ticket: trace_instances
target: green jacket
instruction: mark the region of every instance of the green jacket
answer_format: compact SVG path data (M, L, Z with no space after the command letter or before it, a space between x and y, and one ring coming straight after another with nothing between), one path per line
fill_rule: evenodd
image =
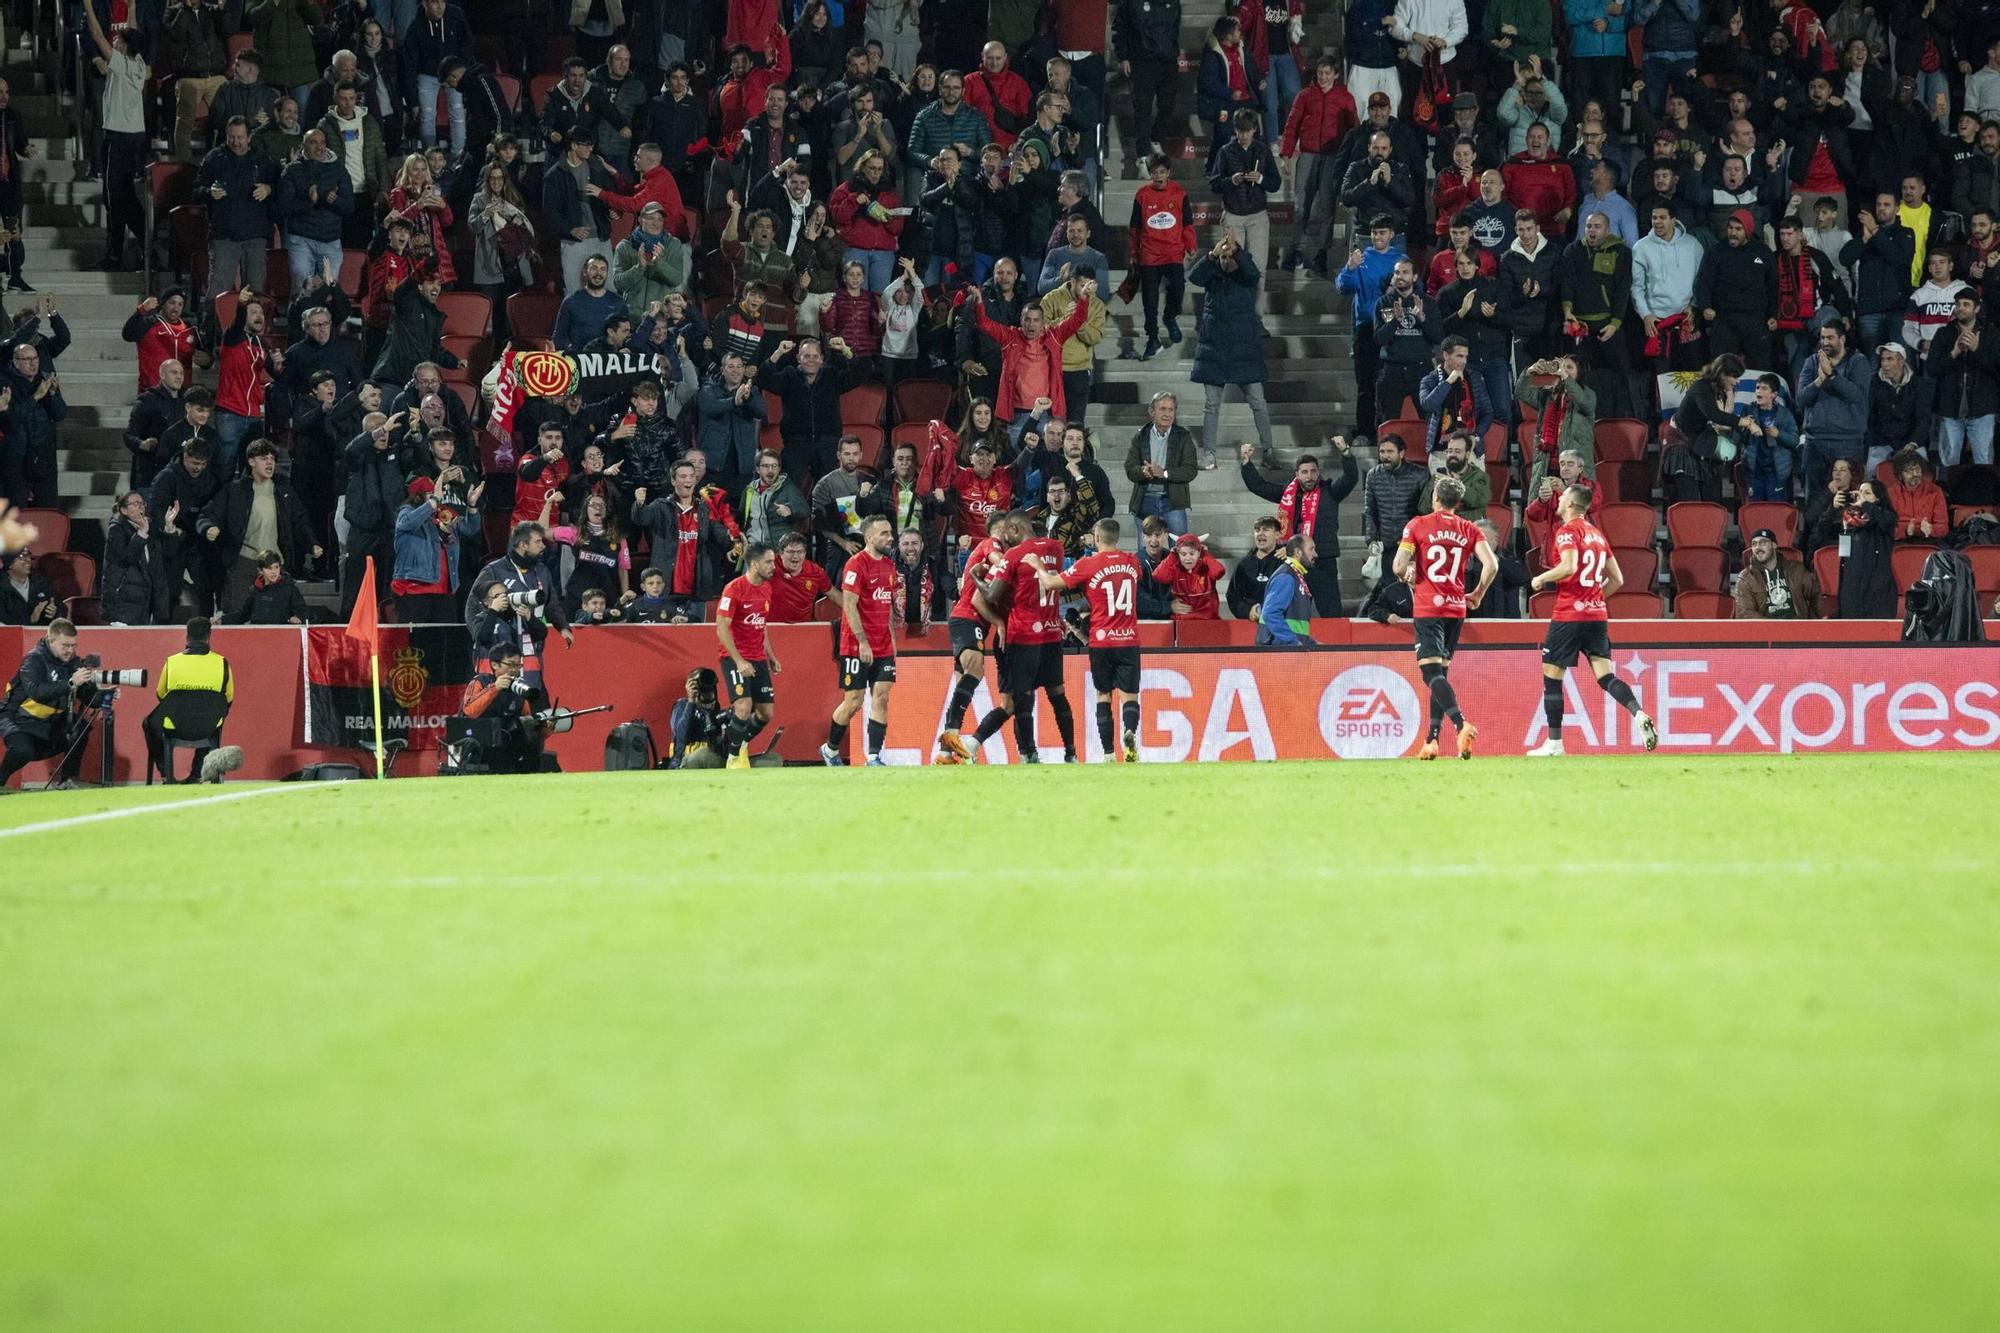
M1547 387L1535 385L1525 371L1516 381L1514 391L1517 400L1542 412L1558 392L1567 393L1571 407L1564 418L1557 441L1558 451L1573 449L1584 463L1586 475L1595 476L1594 430L1596 401L1594 392L1578 381L1564 379ZM1549 469L1549 457L1531 442L1527 450L1533 461L1528 489L1523 494L1532 494L1539 486L1540 479Z
M243 18L250 23L258 52L262 56L261 75L265 81L289 90L314 83L320 74L310 29L323 21L319 5L313 0L249 0L243 11Z
M613 285L633 312L643 312L672 293L683 290L686 282L688 253L686 245L667 231L661 233L659 248L649 262L643 255L641 234L635 230L616 246L613 258Z
M1482 462L1476 458L1469 460L1466 470L1455 475L1465 488L1465 497L1459 512L1470 521L1477 521L1485 516L1485 512L1491 501L1491 485L1489 477ZM1437 477L1444 474L1440 471L1432 471L1423 486L1419 496L1418 510L1420 514L1429 512L1432 506L1433 488Z
M1551 7L1543 0L1489 0L1481 29L1481 41L1495 57L1516 64L1525 63L1531 54L1540 56L1545 73L1552 73L1552 32ZM1512 25L1516 31L1510 46L1503 49L1494 44L1502 38L1501 25Z

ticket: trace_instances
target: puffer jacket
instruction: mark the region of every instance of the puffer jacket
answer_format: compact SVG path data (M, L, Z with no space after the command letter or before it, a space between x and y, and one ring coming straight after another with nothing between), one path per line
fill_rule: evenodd
M289 89L312 83L319 71L311 30L322 22L320 7L314 0L250 0L243 8L243 18L251 25L257 49L262 58L261 73L266 81Z
M1112 21L1113 43L1116 60L1136 62L1170 60L1178 55L1182 13L1181 0L1118 0Z
M1189 273L1190 282L1206 291L1196 330L1196 354L1191 377L1195 383L1221 385L1262 383L1266 374L1258 323L1257 297L1259 269L1247 252L1237 252L1234 270L1226 270L1205 254Z
M1626 24L1627 13L1622 6L1620 14L1609 13L1610 0L1564 0L1564 17L1570 28L1569 46L1572 58L1624 57L1627 51ZM1601 33L1594 30L1591 24L1600 19L1604 20L1606 27Z

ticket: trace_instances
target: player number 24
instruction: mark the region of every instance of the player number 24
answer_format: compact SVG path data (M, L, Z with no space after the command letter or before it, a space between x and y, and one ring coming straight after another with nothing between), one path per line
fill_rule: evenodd
M1605 582L1605 574L1608 556L1604 551L1586 549L1581 555L1577 577L1578 584L1585 588L1602 586Z

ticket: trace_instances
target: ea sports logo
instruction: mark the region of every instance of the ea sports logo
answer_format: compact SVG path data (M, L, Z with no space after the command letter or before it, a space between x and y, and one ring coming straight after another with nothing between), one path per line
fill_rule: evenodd
M1382 666L1364 664L1339 673L1323 691L1318 710L1319 728L1331 752L1343 759L1397 758L1405 753L1417 733L1421 712L1416 692L1401 674Z

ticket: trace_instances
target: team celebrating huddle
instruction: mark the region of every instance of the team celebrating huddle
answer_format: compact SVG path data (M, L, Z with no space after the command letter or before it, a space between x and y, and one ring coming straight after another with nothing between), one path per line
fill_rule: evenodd
M1062 545L1035 532L1027 513L1002 514L969 554L948 626L956 673L932 763L942 765L975 763L984 744L1012 720L1023 762L1041 762L1034 729L1035 696L1045 695L1061 739L1064 763L1078 762L1074 717L1064 682L1063 635L1073 631L1086 642L1098 734L1105 755L1137 763L1141 672L1137 610L1141 562L1118 546L1121 525L1109 518L1094 525L1086 554L1064 569ZM1459 514L1464 486L1447 475L1434 484L1432 511L1409 520L1398 544L1393 573L1412 587L1416 660L1429 694L1429 726L1417 758L1436 760L1443 724L1453 724L1459 758L1472 758L1479 731L1464 715L1448 676L1466 616L1482 602L1497 570L1496 556L1479 528ZM1554 587L1558 600L1542 645L1544 716L1548 735L1530 757L1563 755L1563 677L1582 657L1600 686L1632 716L1648 752L1658 745L1658 729L1611 661L1607 600L1624 582L1605 535L1585 518L1591 498L1586 487L1569 487L1560 496L1555 565L1534 577L1533 590ZM893 621L899 581L891 522L878 515L863 525L862 548L841 570L838 648L842 695L819 753L827 766L844 766L849 724L866 704L866 764L880 767L897 660ZM716 626L731 711L721 732L726 767L749 768L748 745L772 719L778 663L765 631L777 554L757 543L746 551L744 571L720 595ZM997 665L1000 691L969 739L962 731L990 655ZM1064 595L1080 595L1086 611L1081 626L1065 617ZM1465 572L1474 559L1482 572L1469 590Z

